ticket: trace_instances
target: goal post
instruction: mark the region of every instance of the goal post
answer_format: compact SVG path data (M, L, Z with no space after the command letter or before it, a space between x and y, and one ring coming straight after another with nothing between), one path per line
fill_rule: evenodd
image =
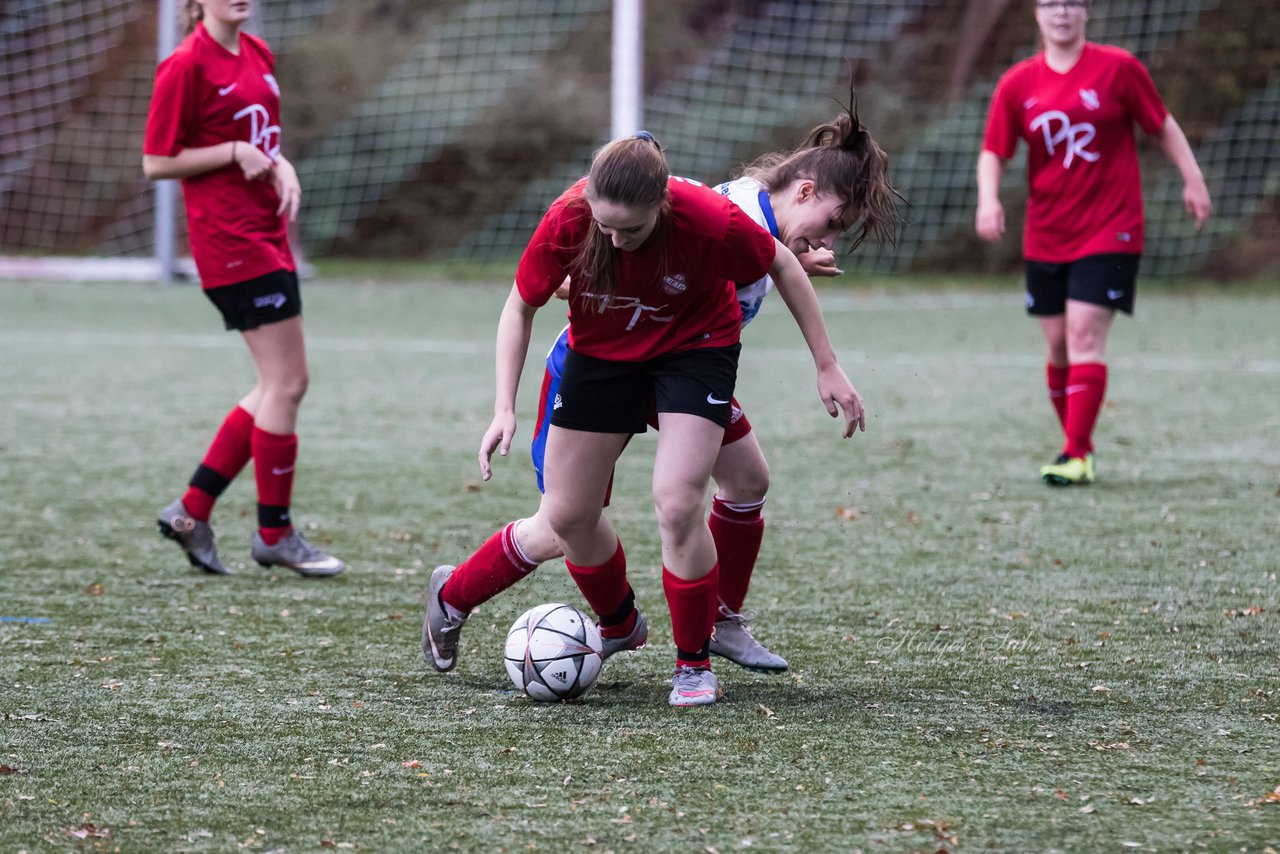
M616 138L633 134L642 128L643 86L644 0L613 0L611 80L611 137Z
M176 181L168 179L156 181L153 192L155 204L154 221L155 258L157 266L158 281L162 284L171 284L175 281L176 243L175 206ZM157 60L161 61L169 56L177 46L177 19L176 0L160 0L157 25Z

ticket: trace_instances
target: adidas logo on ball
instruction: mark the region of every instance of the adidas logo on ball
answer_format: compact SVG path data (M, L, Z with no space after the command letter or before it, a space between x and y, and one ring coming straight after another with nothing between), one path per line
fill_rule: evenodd
M602 643L598 628L593 620L572 605L549 603L528 610L513 623L507 635L504 651L504 665L516 689L523 692L531 699L541 701L557 701L573 699L588 690L598 677L602 661Z

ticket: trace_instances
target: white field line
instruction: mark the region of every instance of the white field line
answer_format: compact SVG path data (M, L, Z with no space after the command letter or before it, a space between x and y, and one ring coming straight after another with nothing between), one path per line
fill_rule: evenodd
M73 331L0 330L0 350L39 347L95 349L101 347L244 350L245 346L238 334L229 332L225 334L132 333ZM454 341L431 339L338 338L308 335L306 345L308 351L351 352L391 352L470 355L492 353L492 342Z
M241 350L244 345L236 334L156 334L78 331L10 330L0 330L0 352L39 348L96 350L107 347ZM917 352L869 353L858 351L840 351L841 359L847 368L857 371L883 364L903 366L964 364L989 368L1035 368L1043 366L1044 360L1041 354L945 352L925 353ZM313 352L326 352L487 355L492 353L493 345L490 341L447 340L423 338L349 338L312 335L308 337L307 348ZM1113 357L1111 364L1126 370L1172 372L1204 372L1280 374L1280 360L1223 357L1219 358L1142 355ZM804 347L778 347L752 346L748 339L743 350L748 358L764 357L769 360L803 361L810 357Z

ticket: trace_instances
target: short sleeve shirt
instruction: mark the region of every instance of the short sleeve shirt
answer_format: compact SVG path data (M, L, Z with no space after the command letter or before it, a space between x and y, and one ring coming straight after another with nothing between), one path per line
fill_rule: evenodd
M766 229L776 238L780 235L771 204L769 194L757 180L745 176L736 180L718 185L716 189L750 216L754 222ZM767 275L755 281L737 283L736 293L742 315L742 325L744 329L758 313L766 296L773 288L773 279Z
M643 361L669 353L703 347L731 346L739 341L741 312L735 292L735 282L753 282L766 275L774 260L775 239L739 208L714 190L690 179L672 177L669 181L670 211L661 218L652 235L637 250L617 253L618 283L615 294L607 297L580 276L572 277L570 299L570 347L586 356L613 361ZM579 248L595 225L583 194L586 182L583 178L556 200L540 222L520 262L515 283L523 300L532 305L543 306L571 271Z
M1019 137L1028 142L1028 196L1023 248L1026 259L1060 264L1100 253L1142 253L1144 238L1143 204L1134 130L1135 123L1149 134L1159 133L1168 113L1146 68L1134 56L1118 48L1088 43L1073 68L1060 74L1048 66L1043 53L1015 65L999 81L990 108L983 148L1006 160L1013 156Z
M204 147L235 140L242 145L255 146L274 160L280 153L280 95L274 72L274 57L264 41L241 32L239 54L230 53L199 25L158 68L146 125L144 153L156 156L175 156L185 149ZM270 181L246 181L240 168L229 162L227 166L182 179L191 248L204 288L212 288L249 280L276 270L295 270L283 215L276 214L280 201Z

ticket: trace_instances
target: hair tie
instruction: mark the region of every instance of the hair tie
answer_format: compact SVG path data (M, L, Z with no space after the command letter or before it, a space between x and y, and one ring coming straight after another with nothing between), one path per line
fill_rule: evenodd
M633 136L633 138L647 141L655 145L660 147L658 142L652 134L646 130L639 130Z

